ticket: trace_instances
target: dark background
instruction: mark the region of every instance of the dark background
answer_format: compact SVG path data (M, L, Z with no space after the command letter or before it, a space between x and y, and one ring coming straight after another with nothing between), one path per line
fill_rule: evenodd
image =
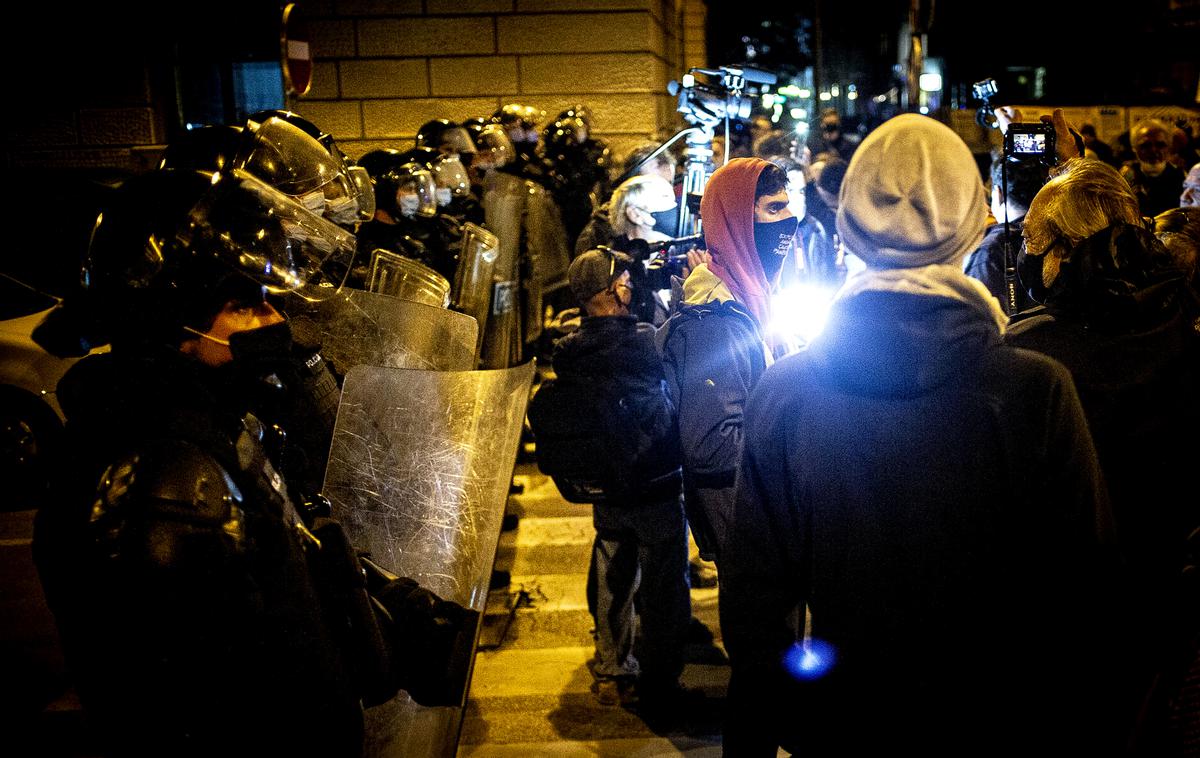
M1145 0L1109 10L1105 4L1034 0L979 2L921 0L918 23L927 27L926 57L943 58L945 89L951 107L970 107L970 83L990 77L998 80L1001 102L1041 102L1059 105L1134 105L1167 104L1196 106L1198 71L1200 67L1200 0ZM910 12L907 0L802 0L784 5L748 0L737 2L710 1L708 45L710 64L746 63L784 75L814 62L819 31L827 81L857 82L864 95L882 94L897 82L892 68L905 57L900 31ZM1033 73L1037 67L1045 68L1040 97L1035 96ZM753 59L747 58L747 43L757 50Z

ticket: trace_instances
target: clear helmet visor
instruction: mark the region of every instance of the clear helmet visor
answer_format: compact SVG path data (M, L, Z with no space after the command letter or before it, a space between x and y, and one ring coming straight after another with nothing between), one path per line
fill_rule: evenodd
M498 124L484 125L477 138L478 154L475 161L496 167L500 167L511 163L515 158L515 149L505 130Z
M431 218L437 215L436 184L433 175L429 170L418 168L413 164L404 165L405 173L397 182L396 203L402 216Z
M374 217L376 206L374 187L369 174L366 169L360 166L348 166L347 172L355 188L359 220L366 221Z
M451 152L457 154L475 154L477 150L466 129L462 127L446 129L441 136L441 144L437 147L444 152Z
M344 175L342 162L336 158L318 141L297 127L280 118L272 117L263 122L255 129L253 142L234 163L234 167L244 169L262 181L288 195L300 197L319 189L339 175Z
M470 181L466 169L457 155L447 155L440 158L434 162L432 170L436 186L440 190L448 190L453 198L465 196L470 193Z
M187 222L178 235L180 242L198 249L204 249L275 294L292 293L310 301L323 300L333 295L342 285L353 261L356 244L354 235L306 208L294 199L271 187L245 171L236 169L231 172L214 174L212 187L191 210Z

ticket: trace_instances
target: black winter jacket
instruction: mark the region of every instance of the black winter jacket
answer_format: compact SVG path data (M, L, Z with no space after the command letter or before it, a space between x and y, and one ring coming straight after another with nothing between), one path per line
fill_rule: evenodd
M565 336L556 343L552 358L557 381L583 383L587 392L613 399L612 418L619 426L608 433L613 438L598 447L611 449L610 458L617 461L625 453L631 453L630 469L618 473L621 482L609 482L609 489L633 500L649 497L657 502L670 495L678 498L680 457L675 412L666 391L662 363L653 341L653 328L631 316L584 316L579 329ZM657 485L649 489L644 486L652 482Z
M669 392L678 410L684 477L685 501L693 534L703 555L710 560L720 554L732 513L733 487L742 444L744 407L751 390L766 367L765 347L755 318L739 303L735 301L713 301L701 304L682 304L658 331L657 339L662 348Z
M838 302L821 337L809 348L768 368L749 400L731 539L722 568L721 623L733 670L724 754L740 756L773 755L778 742L805 755L854 755L915 749L923 755L1019 754L1026 742L1085 753L1075 729L1090 713L1088 656L1099 647L1093 611L1108 532L1108 512L1092 444L1070 376L1061 365L1040 355L1002 346L997 325L954 298L867 291ZM813 653L802 653L792 621L797 607L810 611Z

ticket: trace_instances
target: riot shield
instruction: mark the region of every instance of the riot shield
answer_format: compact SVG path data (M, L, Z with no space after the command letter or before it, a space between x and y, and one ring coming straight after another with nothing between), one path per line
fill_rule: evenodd
M570 258L562 212L552 194L539 184L530 181L526 209L526 237L534 267L535 278L545 293L566 285Z
M398 575L411 577L443 598L477 610L482 615L534 370L532 362L506 370L449 372L358 367L347 374L323 491L333 503L333 515L344 525L353 544L370 552L373 560ZM416 704L403 691L396 698L366 711L365 757L376 758L437 756L448 758L455 754L464 708L427 708Z
M371 253L371 269L367 289L372 292L443 308L448 307L450 300L450 283L440 274L420 262L388 250L378 248Z
M474 319L466 315L441 308L356 289L344 288L335 296L290 315L293 332L319 335L322 354L338 376L345 375L356 365L452 371L474 369L478 329Z
M493 274L491 306L482 344L480 365L484 368L502 368L514 365L520 361L522 342L520 331L519 290L519 261L526 194L525 180L508 173L496 171L486 177L484 187L484 200L487 227L495 233L499 246Z
M528 180L525 221L526 265L522 271L522 285L525 295L522 304L523 340L527 344L535 341L542 333L544 295L556 288L565 284L569 262L565 229L560 209L553 197L543 186Z
M461 251L452 292L452 305L456 311L473 317L478 325L477 355L480 351L491 307L492 289L496 260L499 253L499 240L494 234L473 223L467 222L463 227Z

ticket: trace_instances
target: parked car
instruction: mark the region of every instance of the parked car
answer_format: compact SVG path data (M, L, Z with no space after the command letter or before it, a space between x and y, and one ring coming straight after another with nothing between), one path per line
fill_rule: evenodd
M4 497L0 498L0 511L36 508L43 501L51 475L49 455L62 433L63 419L55 391L59 380L79 357L60 357L47 352L31 338L34 330L52 309L77 286L92 227L105 199L128 174L123 171L90 169L73 171L30 171L14 185L45 202L54 211L53 224L21 226L0 257L0 481L4 482Z

